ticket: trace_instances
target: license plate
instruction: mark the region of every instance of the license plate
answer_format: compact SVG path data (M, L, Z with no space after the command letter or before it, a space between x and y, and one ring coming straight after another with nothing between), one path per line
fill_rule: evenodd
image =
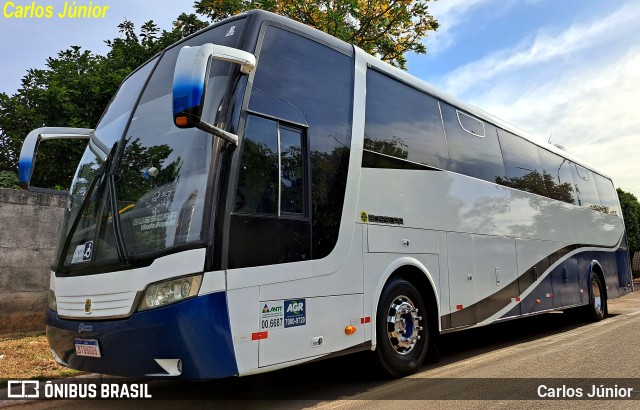
M94 357L99 358L101 357L100 348L99 350L98 340L92 339L74 339L76 354L79 356Z

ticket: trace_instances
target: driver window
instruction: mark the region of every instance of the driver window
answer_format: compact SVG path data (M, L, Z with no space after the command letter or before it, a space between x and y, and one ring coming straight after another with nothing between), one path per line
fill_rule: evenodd
M269 214L279 216L304 214L304 201L305 161L303 157L304 138L301 130L281 125L277 121L255 116L249 116L244 137L236 196L235 212L239 213L260 214Z

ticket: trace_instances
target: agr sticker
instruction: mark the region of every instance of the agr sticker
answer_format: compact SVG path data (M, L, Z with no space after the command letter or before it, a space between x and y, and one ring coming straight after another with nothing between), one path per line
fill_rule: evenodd
M284 300L284 327L286 328L305 325L306 323L306 316L305 307L306 303L305 299L301 299L297 300Z
M306 325L306 310L305 312L306 303L306 299L298 299L294 300L290 300L263 302L260 305L260 331L287 328Z

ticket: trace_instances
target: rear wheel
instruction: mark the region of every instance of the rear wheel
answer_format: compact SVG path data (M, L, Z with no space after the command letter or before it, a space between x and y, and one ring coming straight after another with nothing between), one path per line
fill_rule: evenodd
M592 321L599 321L604 318L605 314L606 299L603 286L599 276L594 273L591 278L590 285L590 297L589 304L586 308L588 318Z
M418 370L426 357L429 343L429 337L427 317L424 301L415 286L403 278L395 278L388 283L383 290L377 310L376 327L377 342L376 351L376 361L385 372L394 377L401 377L412 373Z

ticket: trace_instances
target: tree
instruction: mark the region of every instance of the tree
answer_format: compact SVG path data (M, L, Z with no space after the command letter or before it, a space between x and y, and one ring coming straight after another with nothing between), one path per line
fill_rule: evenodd
M438 29L439 23L428 12L428 0L343 0L330 2L318 0L198 0L195 4L196 11L217 21L238 13L256 8L273 12L296 20L353 44L395 66L406 69L406 59L403 54L412 51L421 55L427 52L422 40L428 31Z
M180 32L183 37L186 37L208 26L209 23L201 20L193 13L188 15L185 13L181 13L178 17L173 23L173 27Z
M126 20L118 26L122 37L104 41L111 48L105 57L74 46L47 60L45 69L30 69L22 80L21 86L13 96L0 92L0 170L15 172L22 142L30 130L43 126L58 126L94 128L107 105L125 77L132 71L161 50L180 39L183 34L177 29L160 33L153 21L145 22L138 36L134 24ZM67 189L86 144L76 140L57 140L43 143L38 151L32 182L34 186L62 189Z
M618 187L617 192L621 207L626 229L628 247L632 259L636 251L640 250L640 204L635 195L624 191Z

